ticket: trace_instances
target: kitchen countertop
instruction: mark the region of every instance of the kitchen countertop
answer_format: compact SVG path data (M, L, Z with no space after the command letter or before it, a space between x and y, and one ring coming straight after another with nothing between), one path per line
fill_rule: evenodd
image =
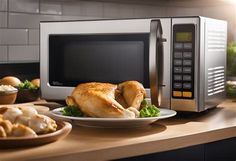
M45 145L35 147L16 149L0 150L0 161L11 161L15 160L19 161L38 160L48 161L55 160L60 161L71 160L69 161L80 160L92 161L97 160L108 160L128 157L153 153L160 152L182 148L195 145L207 143L233 137L236 137L236 102L232 102L232 100L227 100L216 108L200 113L187 115L183 114L164 120L160 120L149 126L141 128L129 129L113 129L91 128L87 128L78 126L74 126L72 131L65 139Z

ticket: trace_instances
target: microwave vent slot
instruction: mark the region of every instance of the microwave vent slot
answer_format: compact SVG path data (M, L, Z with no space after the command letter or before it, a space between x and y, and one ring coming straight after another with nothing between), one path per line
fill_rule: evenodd
M207 41L208 43L207 48L208 46L208 51L225 51L226 49L226 35L225 31L215 30L211 29L213 30L208 30L208 39Z
M223 92L225 89L225 71L224 66L217 66L219 67L209 68L208 71L208 96L210 96Z

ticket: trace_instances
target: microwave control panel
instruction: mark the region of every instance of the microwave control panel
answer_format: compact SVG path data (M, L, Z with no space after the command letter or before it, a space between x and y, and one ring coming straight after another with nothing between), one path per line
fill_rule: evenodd
M195 52L194 54L195 48L195 25L193 24L177 24L173 26L173 45L172 66L172 97L178 99L193 99L194 97L194 58Z

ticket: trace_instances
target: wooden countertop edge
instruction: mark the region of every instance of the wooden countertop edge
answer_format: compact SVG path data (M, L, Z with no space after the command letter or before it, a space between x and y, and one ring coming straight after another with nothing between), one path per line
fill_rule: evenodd
M117 146L110 148L106 148L98 150L92 151L83 152L75 153L60 155L56 154L56 156L50 156L50 157L34 159L34 161L40 160L49 161L61 161L68 160L73 161L84 160L88 161L101 160L108 160L124 158L154 153L161 152L178 149L201 144L208 143L225 139L229 138L236 137L236 127L228 127L230 128L226 128L209 131L190 135L161 140L146 142L128 145L121 146L117 147Z

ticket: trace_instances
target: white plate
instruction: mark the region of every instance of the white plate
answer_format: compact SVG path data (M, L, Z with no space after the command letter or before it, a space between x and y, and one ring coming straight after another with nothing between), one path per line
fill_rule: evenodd
M126 118L101 118L83 117L79 117L65 116L60 112L62 109L63 108L58 108L51 111L51 112L54 117L65 120L69 120L72 121L73 124L76 124L82 126L92 127L111 128L123 128L138 127L147 125L152 123L160 119L163 119L171 117L176 115L176 111L171 110L167 109L160 108L160 116L156 117L140 118L132 118L134 119Z

